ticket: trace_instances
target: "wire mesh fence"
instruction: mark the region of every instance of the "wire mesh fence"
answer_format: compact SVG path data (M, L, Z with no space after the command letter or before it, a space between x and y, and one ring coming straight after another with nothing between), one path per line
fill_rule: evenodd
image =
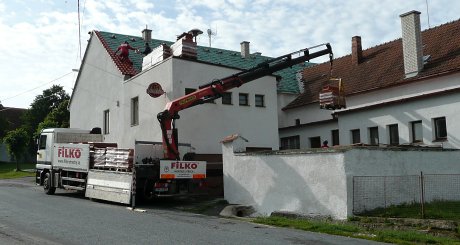
M425 174L421 173L420 175L388 176L353 176L353 213L359 215L373 214L377 213L381 215L389 217L403 215L415 216L422 218L443 218L442 215L450 215L454 217L460 217L460 174Z

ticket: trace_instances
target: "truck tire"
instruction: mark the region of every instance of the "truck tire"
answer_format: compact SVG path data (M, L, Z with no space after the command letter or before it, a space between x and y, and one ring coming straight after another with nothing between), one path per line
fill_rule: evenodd
M55 187L51 187L51 184L50 173L46 173L44 177L43 184L45 194L49 195L53 195L54 194L56 189Z

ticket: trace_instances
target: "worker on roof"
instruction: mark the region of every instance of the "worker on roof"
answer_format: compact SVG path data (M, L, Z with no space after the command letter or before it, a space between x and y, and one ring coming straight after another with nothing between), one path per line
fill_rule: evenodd
M147 55L152 52L152 51L151 47L150 47L148 42L145 43L145 48L143 52L141 53L144 54L145 56Z
M117 49L115 53L116 54L120 51L121 51L119 55L118 55L122 62L127 62L131 65L133 64L131 60L129 58L129 50L136 50L135 48L131 47L127 41L126 41L120 45Z

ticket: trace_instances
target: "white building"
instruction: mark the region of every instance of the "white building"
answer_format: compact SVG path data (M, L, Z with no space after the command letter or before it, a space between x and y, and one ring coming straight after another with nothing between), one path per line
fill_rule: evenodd
M76 81L70 104L70 127L89 129L96 127L102 128L106 142L117 142L120 147L133 147L136 141L162 142L162 135L157 117L158 113L164 110L166 103L178 98L212 80L222 78L254 66L269 59L259 54L249 54L249 42L241 42L241 52L231 51L205 47L196 47L196 54L189 56L186 49L173 51L175 56L162 55L153 57L154 61L143 60L144 55L131 51L129 56L134 65L121 62L115 52L118 46L126 40L132 46L143 50L144 42L149 42L154 51L150 54L155 56L155 48L164 43L171 46L171 42L150 39L151 30L144 30L142 38L99 31L93 31ZM212 103L197 106L181 111L177 126L179 133L179 142L191 145L197 154L221 154L220 140L228 135L236 133L243 135L250 140L249 147L279 149L278 122L277 88L282 88L285 84L276 76L267 76L234 89L225 94L225 99L219 99ZM165 94L157 98L150 97L146 92L147 87L154 82L160 84Z
M460 119L460 20L441 25L422 32L420 26L420 13L415 11L401 15L402 38L363 50L361 46L361 37L352 37L352 54L335 59L333 63L333 76L341 78L344 84L347 108L333 111L319 109L318 95L323 86L331 84L329 74L331 69L328 62L304 69L303 74L304 89L301 94L281 110L279 118L281 148L309 148L320 147L321 142L328 140L331 145L345 145L359 143L374 145L403 145L410 144L432 146L441 146L445 148L460 148L460 130L458 126Z

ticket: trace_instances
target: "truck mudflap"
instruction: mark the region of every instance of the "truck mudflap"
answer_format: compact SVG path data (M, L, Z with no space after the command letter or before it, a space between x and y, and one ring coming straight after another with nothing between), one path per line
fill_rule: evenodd
M133 173L131 172L105 171L107 170L89 170L87 179L87 183L85 195L86 197L91 198L109 201L126 204L130 204L132 194L133 178Z

